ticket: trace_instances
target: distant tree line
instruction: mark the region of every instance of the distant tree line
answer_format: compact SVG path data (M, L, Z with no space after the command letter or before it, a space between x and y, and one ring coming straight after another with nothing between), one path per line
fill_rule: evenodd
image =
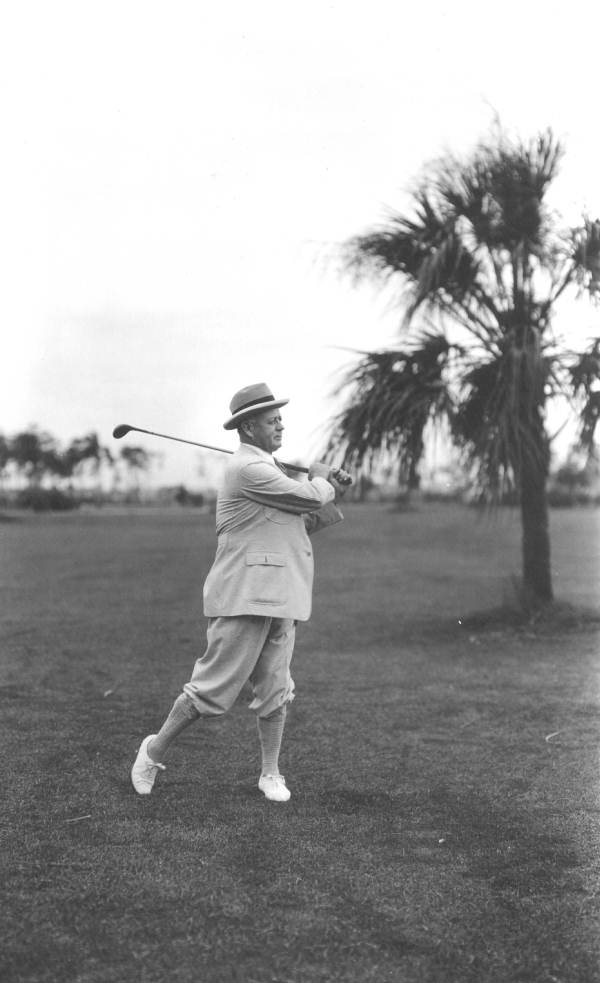
M96 432L74 438L63 448L51 434L33 426L10 437L0 433L0 507L7 505L42 510L62 510L77 507L82 501L139 500L139 484L141 475L149 470L154 455L139 446L123 445L115 453L101 443ZM594 457L585 461L572 449L567 458L552 475L549 490L549 504L553 506L600 504L600 465ZM377 481L363 471L348 497L359 501L384 499L390 494L389 483ZM211 499L211 494L190 491L183 485L161 489L157 497L166 504L171 501L183 506L201 506ZM453 481L444 492L429 489L423 497L469 502L473 500L464 481L464 472L460 471L461 480ZM396 488L392 496L399 504L403 501L403 493ZM502 503L508 505L517 504L517 500L508 493ZM127 490L121 486L123 471L129 480ZM109 488L105 488L104 478L108 478Z
M37 500L42 501L44 491L50 492L50 485L56 494L46 507L67 507L66 499L61 505L61 494L72 493L86 481L93 480L99 481L101 470L105 469L111 477L113 487L118 484L124 466L126 472L133 481L134 486L138 488L140 475L149 469L152 455L140 446L124 445L116 454L102 444L96 431L72 439L65 448L49 433L33 426L10 437L0 433L0 481L4 492L8 480L25 486L16 504L34 505Z

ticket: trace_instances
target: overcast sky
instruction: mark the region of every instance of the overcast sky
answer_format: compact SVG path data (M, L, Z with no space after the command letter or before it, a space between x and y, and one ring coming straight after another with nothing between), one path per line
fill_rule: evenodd
M335 346L380 346L393 340L396 318L367 287L357 291L322 260L339 242L383 218L387 206L401 205L403 194L426 160L449 148L462 153L487 131L496 111L505 125L526 137L550 125L568 148L553 202L574 223L584 209L600 216L598 113L598 13L593 2L424 2L420 5L381 0L209 2L24 2L6 5L0 21L0 73L3 141L0 221L2 342L0 430L9 434L34 423L65 441L94 429L112 446L111 430L119 421L233 448L235 439L221 429L233 391L252 382L266 381L278 395L287 396L285 457L311 456L318 428L329 416L334 373L350 359ZM196 451L149 439L144 446L166 454L160 480L195 482L198 464ZM598 316L585 303L566 331L598 334Z

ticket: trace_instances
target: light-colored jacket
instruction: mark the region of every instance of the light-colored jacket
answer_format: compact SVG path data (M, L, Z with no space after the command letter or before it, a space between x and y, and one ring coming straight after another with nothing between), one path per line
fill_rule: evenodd
M215 560L204 585L204 613L206 617L249 615L307 620L311 612L313 573L313 552L308 534L342 519L342 515L333 502L335 490L323 477L299 482L285 474L269 454L251 445L241 444L228 463L218 499L216 513L218 544Z

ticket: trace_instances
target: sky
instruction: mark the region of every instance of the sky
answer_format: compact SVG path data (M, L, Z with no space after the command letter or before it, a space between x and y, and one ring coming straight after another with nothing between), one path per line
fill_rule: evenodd
M34 423L64 442L93 430L115 451L112 428L120 422L233 449L236 438L222 429L235 390L264 380L278 397L286 397L284 459L311 459L335 404L333 394L352 356L341 348L380 347L394 342L399 316L371 286L356 287L339 271L338 244L384 219L387 208L400 207L424 164L447 149L463 154L488 131L497 113L506 128L526 138L551 125L568 150L552 202L574 224L584 210L600 216L597 60L599 16L593 3L432 1L409 5L393 0L206 2L23 2L0 14L0 104L3 144L0 189L1 332L0 431L10 435ZM199 463L196 450L154 438L132 440L163 456L156 482L197 484ZM598 314L584 302L564 314L563 332L579 339L598 333Z

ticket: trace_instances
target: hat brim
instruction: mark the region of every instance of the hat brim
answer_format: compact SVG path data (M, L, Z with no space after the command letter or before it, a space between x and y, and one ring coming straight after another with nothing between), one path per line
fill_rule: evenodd
M252 406L239 411L231 416L223 425L224 430L229 430L236 429L240 422L244 419L257 413L270 409L275 409L283 406L289 403L289 399L275 400L270 399L263 402L257 403Z

